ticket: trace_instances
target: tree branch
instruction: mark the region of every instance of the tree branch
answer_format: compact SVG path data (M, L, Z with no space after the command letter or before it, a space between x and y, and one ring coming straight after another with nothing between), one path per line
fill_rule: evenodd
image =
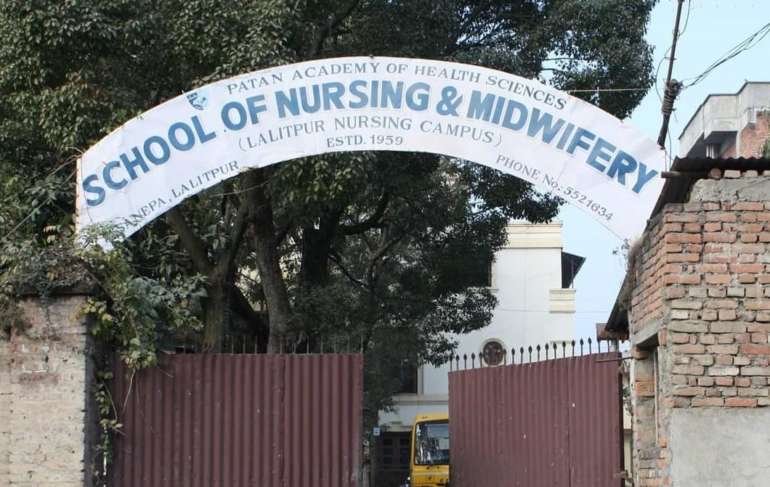
M266 332L268 328L261 316L256 312L251 304L240 289L236 286L232 285L233 294L232 295L234 299L233 305L236 313L238 314L247 321L255 325L258 331Z
M278 230L275 238L276 246L280 246L288 235L293 226L293 220L289 220L283 227Z
M369 264L367 272L367 280L371 286L374 280L374 271L377 261L381 258L391 249L406 236L407 232L401 232L400 234L381 245L369 259Z
M352 225L341 225L340 228L343 234L348 235L358 234L377 226L380 222L388 206L390 199L390 194L386 190L383 194L378 203L377 207L372 215L371 215L363 221Z
M182 213L179 207L174 207L166 213L166 220L178 236L183 246L188 252L197 271L202 274L208 276L213 269L207 253L205 244L202 239L195 234Z
M334 263L351 282L361 287L366 288L366 284L355 277L349 270L343 265L336 252L334 252L329 255L330 260Z
M223 256L217 264L220 269L224 270L226 274L230 274L247 227L249 220L249 204L244 200L239 207L235 220L231 229L228 246Z
M319 54L325 41L344 20L352 14L356 7L360 4L360 0L352 0L346 8L339 15L335 13L328 18L326 25L316 39L312 47L308 53L308 57L313 58Z

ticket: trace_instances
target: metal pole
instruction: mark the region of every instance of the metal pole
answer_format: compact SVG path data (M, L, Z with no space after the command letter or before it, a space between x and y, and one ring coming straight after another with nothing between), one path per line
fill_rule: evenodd
M673 33L673 38L667 77L664 92L664 98L662 108L663 116L663 120L657 142L660 147L665 148L665 142L668 132L669 123L674 100L678 94L681 85L677 82L671 80L679 32L679 27L684 0L678 0L677 12L675 21L675 25Z

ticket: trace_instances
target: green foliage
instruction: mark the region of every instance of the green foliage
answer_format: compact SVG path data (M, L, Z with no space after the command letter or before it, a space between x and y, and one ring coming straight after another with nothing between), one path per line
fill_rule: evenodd
M766 158L770 158L770 139L768 139L765 143L762 150L762 157Z
M44 301L55 293L77 290L92 295L79 311L88 319L88 330L101 345L99 349L108 352L114 350L131 371L155 365L159 346L165 336L183 337L200 331L200 300L205 297L202 277L178 275L167 281L149 278L138 274L126 243L115 240L117 230L108 228L94 229L75 240L71 231L48 226L43 240L5 240L0 255L0 322L18 333L24 333L25 323L17 303L23 294L37 295ZM108 388L109 372L99 371L93 396L98 407L100 435L96 449L94 471L98 473L111 459L112 436L118 433L121 426ZM113 249L107 253L96 242L109 242Z
M279 0L214 2L210 0L91 0L41 1L0 0L0 299L22 284L43 291L87 277L99 283L99 292L83 310L93 319L93 332L118 349L132 368L153 365L159 345L229 332L267 339L266 324L288 323L287 341L302 348L335 341L363 343L367 354L367 409L371 412L386 404L395 386L384 365L407 360L438 363L453 349L450 334L477 330L488 323L496 300L487 290L477 288L479 269L503 243L508 220L548 221L556 215L560 200L538 193L528 183L486 168L425 154L355 153L319 156L243 175L186 201L173 216L159 219L108 254L93 246L73 248L68 237L55 238L73 224L75 159L83 150L132 117L195 86L243 72L306 59L344 55L417 56L483 65L538 79L562 89L650 87L652 50L643 38L654 0L348 0ZM642 99L644 91L602 92L580 95L623 119ZM269 281L257 271L267 261L276 264L277 278ZM256 230L274 229L265 243ZM286 296L285 307L278 306L275 296ZM0 308L12 313L12 300Z
M121 358L129 368L135 370L155 365L157 357L156 352L162 334L169 334L182 337L188 333L201 330L199 301L205 297L202 277L197 275L185 277L177 276L166 282L137 274L129 251L125 244L117 239L116 229L93 229L80 236L78 243L72 251L89 270L89 274L97 281L102 294L89 298L81 312L92 319L89 331L101 341L111 344L119 351ZM108 241L111 250L107 251L96 243Z
M27 240L6 241L0 254L0 312L16 317L11 323L24 327L15 305L22 294L30 294L46 298L57 292L77 290L92 294L81 311L89 319L89 332L102 343L118 351L128 367L134 370L154 365L156 358L156 350L164 335L183 336L200 331L200 300L204 298L203 279L197 275L178 275L168 280L154 279L138 273L126 243L116 240L116 229L94 228L74 241L70 232L50 227L44 244ZM109 242L113 250L105 251L96 241Z
M85 270L79 265L70 248L56 238L57 226L46 227L43 240L46 244L42 248L39 242L19 239L3 241L0 247L0 319L5 333L10 333L12 328L22 332L27 327L22 314L17 304L21 295L30 294L46 298L59 289L70 289L83 284L88 279Z
M113 435L120 434L120 430L122 426L118 419L117 408L110 392L109 383L113 377L112 372L98 372L96 379L96 387L93 395L96 405L99 418L99 443L95 446L94 459L94 463L92 470L97 480L97 485L104 485L98 482L100 478L106 478L105 466L110 465L112 461L113 457L112 443Z

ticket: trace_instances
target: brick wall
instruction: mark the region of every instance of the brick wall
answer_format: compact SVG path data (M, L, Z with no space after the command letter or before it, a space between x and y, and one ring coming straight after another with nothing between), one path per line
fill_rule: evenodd
M22 332L15 331L9 336L0 336L0 435L0 486L54 486L58 487L90 485L89 463L90 459L87 446L87 407L91 370L86 329L78 311L85 298L81 296L54 297L42 302L36 298L25 299L20 304L29 326Z
M664 273L669 257L666 253L668 246L663 238L663 234L671 225L665 225L655 224L636 248L631 251L636 262L633 292L631 296L631 303L629 321L634 328L630 331L635 332L643 328L660 321L664 316L665 311L663 305ZM681 248L682 244L676 244L677 248Z
M634 442L635 486L677 485L671 474L671 463L677 452L669 448L669 427L672 410L694 408L763 408L770 405L770 173L726 171L713 173L717 178L695 182L688 204L668 204L648 229L635 254L634 270L635 282L629 315L634 360L631 367Z
M738 136L740 151L740 156L745 157L761 157L763 148L765 143L770 137L770 111L766 111L757 113L757 120L755 124L749 125L742 129Z

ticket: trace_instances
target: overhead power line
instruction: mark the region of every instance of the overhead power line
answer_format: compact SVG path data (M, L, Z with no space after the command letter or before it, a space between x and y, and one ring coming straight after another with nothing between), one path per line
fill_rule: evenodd
M649 88L637 87L639 88L602 88L588 89L584 89L564 90L568 93L584 93L607 92L620 92L641 91L645 91Z
M669 59L669 54L673 46L671 44L666 50L663 55L656 67L654 78L655 90L660 102L663 103L663 97L659 88L658 80L659 78L660 69L665 61ZM687 11L682 29L679 31L678 36L681 39L685 33L689 24L689 20L691 12L692 6L692 0L688 0L687 7Z
M770 33L770 23L767 23L758 30L736 45L715 61L699 75L686 80L685 88L688 88L698 83L704 79L718 67L742 53L756 46Z

